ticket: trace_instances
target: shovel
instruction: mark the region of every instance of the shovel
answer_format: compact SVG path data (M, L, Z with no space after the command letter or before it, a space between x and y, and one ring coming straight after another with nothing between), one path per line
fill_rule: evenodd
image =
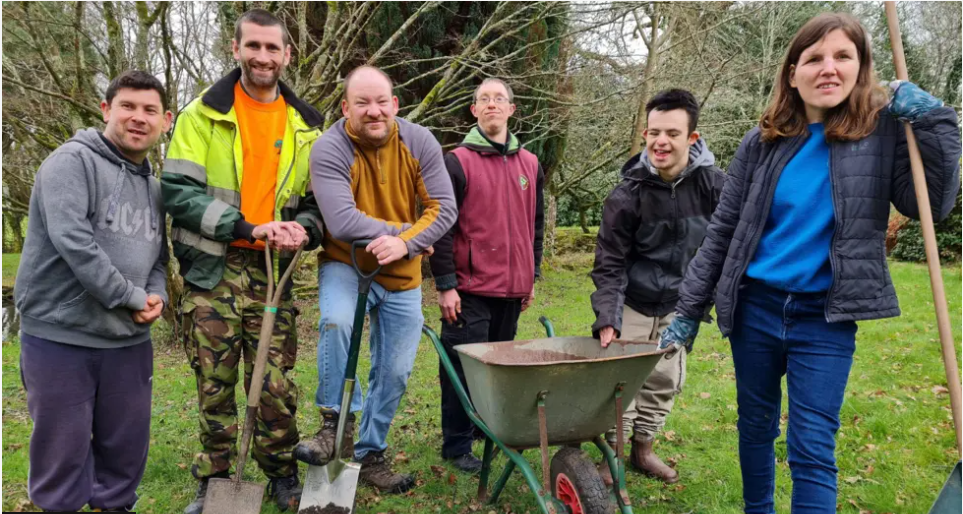
M912 174L919 210L921 227L924 239L925 249L936 313L938 327L955 431L958 452L963 452L963 426L961 426L961 402L961 385L949 315L940 268L939 257L933 220L920 152L910 123L904 122ZM961 506L961 465L959 459L930 511L931 514L959 513ZM908 75L903 49L895 1L885 1L885 8L897 79L908 80Z
M368 295L371 283L380 270L381 266L366 274L360 268L357 261L357 251L366 247L372 240L357 240L352 243L351 256L352 264L359 277L357 302L343 386L343 391L335 441L334 458L324 466L309 466L300 504L299 514L350 514L354 508L355 496L361 467L359 463L341 459L346 420L354 390L356 379L356 371Z
M260 513L264 490L264 484L242 481L243 473L254 428L255 418L260 401L267 359L269 354L277 310L285 285L297 266L302 250L299 248L292 261L278 283L276 292L274 291L273 268L270 247L265 244L265 257L267 276L267 290L266 301L253 372L248 395L246 416L243 428L241 444L234 477L230 479L210 478L202 514L256 514Z

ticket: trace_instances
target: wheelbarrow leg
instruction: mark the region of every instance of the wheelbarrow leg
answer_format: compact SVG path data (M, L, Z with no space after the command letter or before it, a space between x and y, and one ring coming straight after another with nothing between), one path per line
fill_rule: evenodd
M516 462L514 456L519 455L518 453L513 451L514 452L505 452L509 459L509 460L495 484L488 500L488 504L495 504L497 501L499 496L516 466Z
M487 437L486 436L483 454L482 466L480 474L480 480L477 494L479 503L482 503L486 501L488 494L488 483L491 466L494 455L494 443L491 438Z
M631 502L628 496L626 485L624 462L619 459L614 451L600 436L596 436L592 441L600 450L613 478L613 489L621 514L632 514Z

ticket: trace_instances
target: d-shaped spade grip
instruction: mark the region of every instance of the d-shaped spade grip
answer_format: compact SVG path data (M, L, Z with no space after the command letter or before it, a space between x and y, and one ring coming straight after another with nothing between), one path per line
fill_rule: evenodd
M371 273L365 273L360 267L357 260L357 254L359 249L363 251L372 241L371 239L360 239L352 242L351 255L352 264L356 272L359 276L359 293L363 293L367 294L371 282L375 276L379 273L382 268L379 264Z

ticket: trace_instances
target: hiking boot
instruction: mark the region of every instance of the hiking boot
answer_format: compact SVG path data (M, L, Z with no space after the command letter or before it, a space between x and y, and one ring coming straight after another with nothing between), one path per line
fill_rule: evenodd
M282 512L290 509L297 513L302 493L298 476L295 474L289 477L273 478L270 479L267 487L267 494L270 498L274 498L278 507Z
M228 471L223 471L207 477L201 478L199 481L197 490L194 501L185 508L184 514L201 514L203 510L205 497L207 492L209 480L211 478L220 478L229 479L230 477Z
M453 458L447 459L455 468L461 471L472 474L480 472L482 465L482 461L470 453L466 453Z
M673 469L664 463L652 450L654 438L636 436L632 440L632 447L630 455L630 463L632 467L640 471L647 476L658 479L667 484L678 482L679 478L678 473Z
M296 459L309 465L322 466L326 464L333 458L339 414L333 410L321 409L321 428L313 437L301 440L295 448L293 454ZM349 413L346 422L341 458L348 461L352 460L354 453L354 445L353 434L356 415Z
M360 461L361 467L359 481L364 484L373 486L383 493L403 493L414 487L415 483L414 477L410 475L396 473L392 471L384 456L384 451L378 452L373 451L366 454Z

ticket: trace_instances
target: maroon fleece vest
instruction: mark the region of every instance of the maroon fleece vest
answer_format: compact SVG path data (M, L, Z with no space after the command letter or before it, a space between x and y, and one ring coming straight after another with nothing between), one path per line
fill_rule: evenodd
M460 161L466 180L465 195L459 213L453 247L458 290L488 297L524 298L531 292L534 282L534 243L536 199L536 184L539 165L535 155L524 149L506 156L494 153L479 153L463 146L451 151Z

